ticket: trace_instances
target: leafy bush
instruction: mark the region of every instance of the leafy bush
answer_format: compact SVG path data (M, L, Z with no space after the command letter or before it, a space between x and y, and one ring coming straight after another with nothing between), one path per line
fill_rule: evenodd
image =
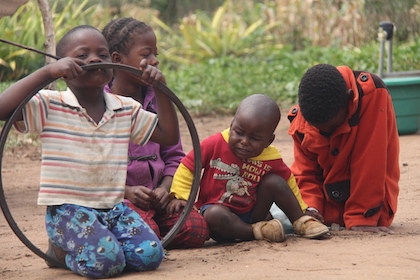
M366 43L359 47L349 44L338 45L338 32L334 24L347 7L351 7L350 14L355 18L362 17L364 23L367 19L360 7L371 3L360 0L340 6L341 1L330 0L310 2L323 8L316 11L306 10L304 4L292 0L258 1L245 0L243 1L227 1L213 14L206 14L200 11L186 18L177 25L170 27L156 17L152 22L153 11L142 6L137 7L129 4L119 6L119 16L131 16L149 23L157 34L161 62L160 67L167 79L168 84L193 113L233 112L238 104L245 96L255 93L264 93L285 104L296 102L296 96L298 83L305 70L317 63L329 63L335 65L347 65L354 69L377 73L379 61L379 44L374 37L368 40L362 36ZM89 1L70 0L70 1L55 1L52 10L58 39L72 27L82 24L90 24L101 29L114 15L115 11ZM31 0L25 5L20 7L13 17L0 19L0 37L41 49L43 42L43 31L41 19L35 0ZM35 70L43 65L43 56L1 43L0 48L1 62L0 71L7 71L8 78L16 79ZM420 69L420 58L417 53L420 46L420 40L394 43L393 56L393 71L407 71ZM323 44L332 39L320 30L312 29L303 34L299 29L305 27L309 19L323 19L323 14L328 21L319 23L333 30L334 44ZM364 30L351 29L352 17L346 17L341 24L348 42L351 34L360 33ZM299 40L299 49L295 43L290 36ZM328 15L334 10L340 11L337 15ZM299 16L299 20L292 21L292 15ZM319 40L319 44L307 44ZM300 13L292 13L294 9Z
M32 14L39 9L34 2L28 2L27 4L20 7L17 10L12 16L0 19L0 38L18 43L36 48L42 47L42 41L44 37L42 25L42 16L32 16ZM31 72L29 65L33 65L35 67L39 67L43 65L43 56L38 54L3 43L0 44L0 79L16 79Z
M31 0L19 7L12 16L4 17L0 19L0 38L21 44L40 50L44 50L44 45L45 38L41 12L38 7L37 1ZM85 24L90 24L94 26L104 26L111 18L109 12L105 12L101 5L96 5L86 8L87 0L80 1L74 0L69 0L59 13L57 11L57 2L50 8L54 23L57 42L68 30L78 25ZM44 57L40 55L25 49L21 49L5 43L0 43L0 80L16 80L30 73L44 65Z
M331 47L309 47L300 51L293 51L292 45L287 45L282 48L274 48L261 50L251 55L241 57L227 56L208 59L204 61L187 65L180 64L176 65L168 61L161 63L160 67L167 79L168 86L175 92L190 111L195 114L226 113L233 113L240 101L248 95L256 93L264 93L276 100L282 106L288 106L297 101L297 89L301 77L308 68L319 63L326 63L338 66L346 65L355 70L360 70L378 73L379 55L379 42L374 42L360 48L348 47L339 49ZM393 72L420 70L420 59L416 53L420 46L420 39L416 42L396 45L393 50Z
M187 64L205 60L212 58L226 56L242 56L251 54L261 49L267 48L272 46L273 42L268 35L269 31L279 25L279 22L269 22L262 16L265 8L264 6L255 6L254 16L247 16L249 22L241 15L233 11L230 1L226 1L211 17L206 13L199 11L187 17L183 18L177 30L174 30L155 17L154 21L162 30L161 34L157 31L160 43L166 47L162 54L167 59Z

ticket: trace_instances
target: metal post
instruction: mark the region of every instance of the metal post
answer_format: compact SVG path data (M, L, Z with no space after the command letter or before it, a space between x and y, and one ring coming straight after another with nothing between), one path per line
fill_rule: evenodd
M388 58L387 69L387 73L391 73L392 71L392 37L388 42Z
M381 28L379 28L378 33L378 40L381 44L379 51L379 61L378 76L382 78L384 74L384 58L385 48L386 32Z
M384 59L384 58L385 40L380 37L384 37L380 35L381 33L381 29L379 34L378 32L378 39L380 42L380 53L379 66L378 73L379 77L383 77Z
M384 21L380 22L380 28L378 34L378 40L380 40L381 44L380 54L379 73L379 77L383 77L384 52L385 44L385 40L388 41L387 66L387 73L391 73L392 71L392 42L394 27L395 27L393 23L388 21Z

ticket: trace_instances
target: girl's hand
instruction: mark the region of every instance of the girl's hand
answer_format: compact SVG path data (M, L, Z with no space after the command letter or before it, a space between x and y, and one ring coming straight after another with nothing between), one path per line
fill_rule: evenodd
M156 197L155 201L151 203L152 208L158 210L164 210L167 206L169 202L170 198L169 194L166 189L163 188L163 187L159 187L154 190Z
M142 80L149 85L155 85L160 81L166 84L166 80L162 72L157 68L153 66L147 64L147 60L143 59L140 63L139 70L143 71Z
M142 209L147 210L150 208L157 198L157 194L155 192L144 186L126 186L125 189L125 198L131 201L133 204Z

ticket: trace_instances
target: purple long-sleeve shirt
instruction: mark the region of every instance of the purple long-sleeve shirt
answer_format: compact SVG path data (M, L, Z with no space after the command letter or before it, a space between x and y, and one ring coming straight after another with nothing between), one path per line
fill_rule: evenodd
M152 190L158 187L164 176L173 176L181 160L185 155L182 147L181 138L179 138L178 144L171 146L161 146L160 144L150 141L145 146L138 145L130 142L128 154L129 158L127 173L126 185L131 186L145 186ZM149 111L156 112L158 111L154 92L152 87L148 87L144 99L143 108ZM105 91L112 93L109 85L105 86Z

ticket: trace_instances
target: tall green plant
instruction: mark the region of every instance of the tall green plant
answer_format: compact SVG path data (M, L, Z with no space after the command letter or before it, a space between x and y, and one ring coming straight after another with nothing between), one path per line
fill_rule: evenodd
M20 6L12 16L0 18L0 38L41 50L44 50L44 45L45 37L41 13L38 7L36 0L30 0L24 5ZM89 0L77 1L79 0L69 0L61 11L57 12L57 2L51 7L51 11L55 28L55 33L57 41L69 30L77 25L86 24L90 24L99 28L103 27L111 18L110 13L106 11L99 5L95 5L85 8ZM44 60L43 56L27 50L18 48L1 42L0 47L0 80L15 80L32 72L40 67L44 64Z
M184 18L179 27L180 37L175 39L175 42L180 42L180 45L166 49L167 54L174 55L168 59L177 59L180 61L179 57L192 61L201 61L205 59L232 55L239 56L250 54L260 49L267 47L271 42L265 38L266 32L279 24L279 22L267 23L261 15L249 24L239 15L229 10L230 1L228 0L220 7L216 11L211 18L205 13L199 11L195 14ZM156 20L171 36L179 36L162 23Z
M16 12L12 16L4 17L0 20L0 38L36 48L40 48L42 45L40 38L43 38L42 20L42 16L32 16L35 14L40 14L37 6L33 1L29 1L28 3L18 8ZM8 79L15 79L28 73L28 66L30 62L36 65L42 64L41 60L42 56L36 54L7 44L2 43L0 46L0 76L1 80Z

